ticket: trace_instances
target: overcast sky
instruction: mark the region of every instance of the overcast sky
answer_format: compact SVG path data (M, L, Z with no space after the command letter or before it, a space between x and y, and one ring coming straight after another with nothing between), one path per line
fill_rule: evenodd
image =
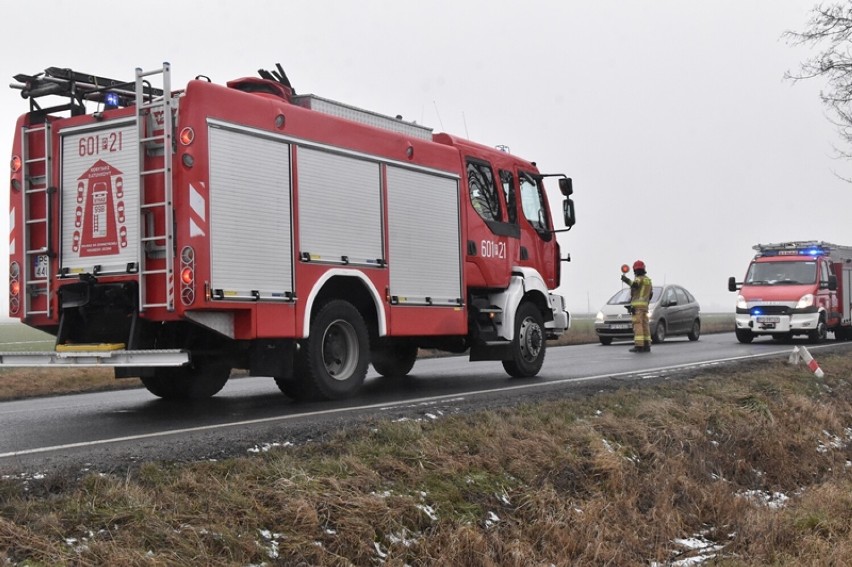
M837 176L852 177L850 164L832 157L836 135L818 98L820 81L792 84L782 78L811 52L790 46L780 37L785 30L804 28L814 0L611 0L607 2L564 0L319 1L150 1L119 6L113 2L29 0L5 7L0 30L0 75L9 83L17 73L35 74L52 65L118 79L132 79L134 68L154 69L170 61L175 89L201 73L220 83L282 64L295 89L407 119L489 145L504 145L549 173L562 172L573 178L578 225L558 238L573 261L564 267L562 288L570 311L596 311L619 287L620 265L643 259L655 283L679 283L693 291L706 311L732 311L735 297L726 288L727 276L743 277L754 243L813 238L852 246L852 228L846 215L852 210L852 186ZM7 89L0 110L0 154L9 156L16 117L28 108L18 91ZM551 204L559 219L558 191L552 191ZM8 185L3 185L0 201L8 204ZM0 278L7 279L7 262L0 262ZM2 239L1 257L7 257L8 240ZM6 232L9 215L0 215ZM9 312L3 300L0 315Z

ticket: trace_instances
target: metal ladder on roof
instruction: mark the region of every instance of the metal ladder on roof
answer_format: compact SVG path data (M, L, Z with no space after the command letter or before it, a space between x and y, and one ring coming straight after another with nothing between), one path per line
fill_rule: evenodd
M163 68L145 72L140 68L136 68L135 79L136 111L139 165L139 223L141 238L138 255L139 283L139 308L142 312L147 308L164 308L173 312L175 297L173 212L173 186L172 182L173 160L173 101L170 82L170 63L163 63ZM151 277L162 274L164 282L164 301L149 302L147 298L147 284ZM163 187L163 199L153 202L146 201L146 181L156 176L161 176ZM146 169L146 158L149 148L160 145L163 149L163 163L161 168ZM152 90L146 77L162 75L162 96L151 94ZM154 251L164 259L164 268L149 268L149 258ZM154 229L154 217L161 215L163 228L158 234Z
M23 173L23 184L22 215L25 225L23 233L24 261L25 265L21 267L26 287L23 291L23 316L40 315L51 316L51 305L50 296L51 284L50 259L53 255L50 246L51 195L56 191L50 185L50 176L52 169L52 131L50 122L46 121L42 124L33 126L25 126L22 130L21 156ZM30 156L30 148L31 138L36 138L43 135L44 151L42 156ZM45 305L44 309L33 309L33 298L40 295L45 295ZM35 200L43 200L42 212L37 218L32 218ZM35 239L44 244L33 249ZM43 174L34 174L33 169L43 169ZM33 238L40 234L41 238Z

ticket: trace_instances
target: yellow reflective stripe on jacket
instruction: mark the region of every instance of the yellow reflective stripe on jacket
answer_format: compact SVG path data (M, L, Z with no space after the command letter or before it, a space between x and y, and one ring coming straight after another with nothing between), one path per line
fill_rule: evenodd
M649 304L652 287L652 282L650 278L646 276L637 276L633 281L631 285L631 307L647 308Z

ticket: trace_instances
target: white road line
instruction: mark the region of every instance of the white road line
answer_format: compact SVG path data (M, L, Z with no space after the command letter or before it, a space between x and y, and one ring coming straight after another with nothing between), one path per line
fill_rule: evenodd
M88 447L184 434L281 421L307 417L374 409L384 410L392 408L434 402L457 400L499 392L526 390L548 387L561 384L593 381L609 378L613 379L628 376L646 376L650 373L655 373L734 361L763 358L785 354L791 349L784 349L759 354L739 356L709 361L697 362L640 370L573 378L569 378L512 386L505 388L482 390L403 400L394 402L325 410L264 418L221 424L186 428L145 434L105 439L0 453L0 459L71 449ZM828 347L833 345L813 346L811 350Z

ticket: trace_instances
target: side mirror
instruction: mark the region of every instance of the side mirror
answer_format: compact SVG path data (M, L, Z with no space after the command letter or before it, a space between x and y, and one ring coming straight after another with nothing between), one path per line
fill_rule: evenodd
M728 290L732 292L736 291L738 290L736 280L733 276L728 278Z
M562 196L568 197L573 194L572 178L559 178L559 186L560 192L564 195Z
M828 276L828 289L831 291L836 291L837 289L837 279L836 275L832 274Z
M563 203L563 209L564 223L567 228L573 227L576 221L575 215L574 204L572 199L566 198ZM560 179L560 185L562 180L564 179ZM570 178L569 181L569 186L570 184Z

